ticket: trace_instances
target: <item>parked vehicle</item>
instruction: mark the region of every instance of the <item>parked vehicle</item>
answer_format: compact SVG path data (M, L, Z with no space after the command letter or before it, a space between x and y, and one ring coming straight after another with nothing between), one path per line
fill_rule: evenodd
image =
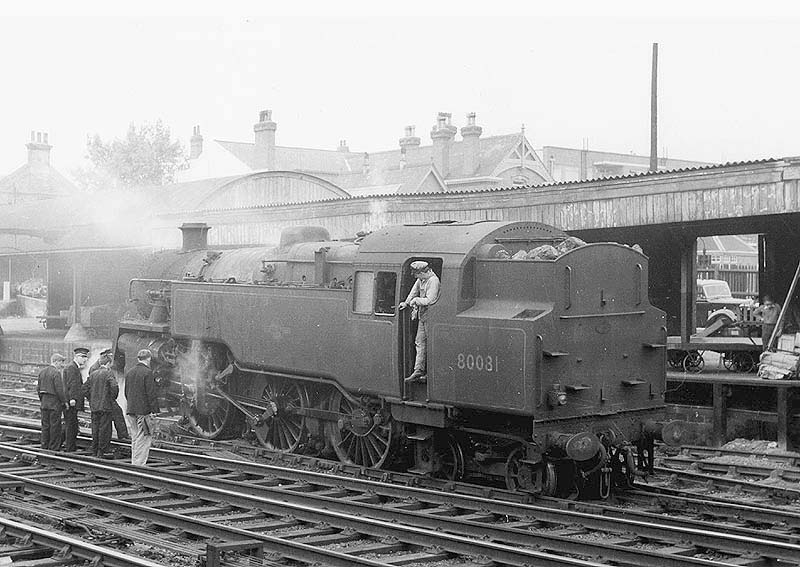
M713 279L697 279L696 310L696 327L703 328L711 326L714 322L721 320L726 323L726 328L748 318L743 314L742 309L751 305L753 300L747 299L734 298L727 282L723 280Z

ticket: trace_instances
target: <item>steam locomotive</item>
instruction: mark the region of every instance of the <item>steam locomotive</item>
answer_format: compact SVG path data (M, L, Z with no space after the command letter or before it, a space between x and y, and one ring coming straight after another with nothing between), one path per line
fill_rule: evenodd
M663 423L666 343L665 314L648 303L648 259L637 249L614 243L582 243L555 228L535 222L446 222L387 227L351 240L331 240L324 227L295 227L283 231L278 247L207 250L205 244L206 225L184 225L184 250L159 253L150 260L145 277L130 282L130 312L120 321L116 341L117 359L131 367L140 348L151 349L155 371L169 403L181 407L187 424L197 435L210 439L249 436L271 450L335 455L342 462L369 467L401 467L413 472L457 480L467 477L504 482L509 488L551 495L572 492L606 497L614 485L631 483L637 468L652 466L653 440L679 442L681 427ZM427 375L417 383L403 380L413 369L415 323L399 306L414 283L409 264L420 259L428 263L441 280L441 299L430 309Z

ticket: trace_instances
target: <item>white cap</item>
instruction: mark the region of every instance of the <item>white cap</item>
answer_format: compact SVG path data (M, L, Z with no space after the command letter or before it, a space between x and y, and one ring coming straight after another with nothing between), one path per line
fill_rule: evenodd
M412 262L410 266L413 271L426 271L429 267L428 263L424 261L414 261L416 262Z

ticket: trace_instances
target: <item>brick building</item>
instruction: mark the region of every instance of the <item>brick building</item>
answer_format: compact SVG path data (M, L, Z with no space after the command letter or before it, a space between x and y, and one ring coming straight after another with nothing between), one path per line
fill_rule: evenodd
M50 163L50 152L52 147L48 142L48 133L32 131L30 142L26 144L28 151L28 158L26 163L4 177L0 178L0 204L12 204L24 201L47 199L72 195L78 191L75 185L53 168Z
M307 174L323 180L352 196L447 192L500 186L545 184L552 181L549 172L523 132L483 137L483 128L477 124L475 112L468 114L465 123L460 129L453 125L451 114L439 112L430 133L431 144L424 146L414 126L408 126L394 149L354 153L342 139L336 149L299 148L276 145L277 125L270 110L263 110L253 128L253 141L232 141L216 140L205 146L199 127L195 127L190 142L190 158L188 167L178 175L179 183L266 171L283 171ZM307 200L301 193L293 201Z

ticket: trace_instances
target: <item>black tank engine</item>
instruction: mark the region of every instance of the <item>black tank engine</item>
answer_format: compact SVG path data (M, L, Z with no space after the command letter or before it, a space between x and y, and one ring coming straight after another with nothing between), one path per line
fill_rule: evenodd
M630 484L635 468L633 446L638 446L641 467L651 465L653 439L678 442L680 425L663 423L665 376L665 315L648 301L648 260L639 250L614 243L584 244L561 231L535 222L472 222L390 226L353 241L332 241L322 227L299 227L284 231L279 247L164 252L153 257L143 278L131 281L129 314L119 324L116 348L130 362L139 348L150 348L169 403L181 407L194 433L212 439L251 435L268 449L335 454L343 462L372 467L396 467L452 479L481 477L504 481L509 488L551 494L575 491L606 496L614 484ZM403 379L413 370L415 321L397 307L413 286L410 263L426 260L441 280L441 298L429 311L428 363L426 380L408 384Z

